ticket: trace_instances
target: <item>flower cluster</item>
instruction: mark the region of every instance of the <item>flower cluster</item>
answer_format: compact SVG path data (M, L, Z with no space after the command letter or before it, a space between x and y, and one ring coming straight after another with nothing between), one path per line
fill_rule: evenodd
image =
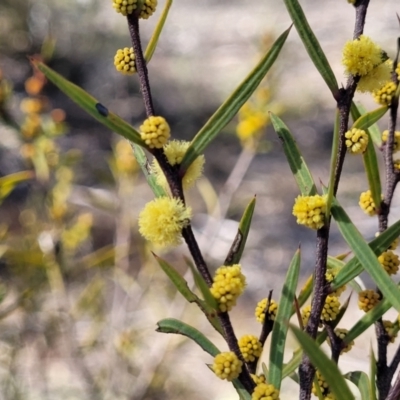
M323 226L325 221L326 201L327 197L326 195L302 196L299 195L295 200L295 203L293 209L293 214L297 219L297 223L308 227L312 229L319 229Z
M327 322L335 320L337 315L338 315L340 307L340 302L338 297L332 294L327 296L322 312L321 316L321 320Z
M302 321L304 328L307 324L311 313L311 304L307 304L309 305L304 306L301 312L301 315Z
M241 272L241 266L238 264L230 266L222 266L216 270L215 276L212 285L210 289L211 293L218 303L220 311L225 312L230 311L236 304L237 298L243 293L246 283L245 276Z
M177 245L181 243L181 230L188 225L191 217L191 207L186 207L180 199L165 197L160 198L157 198L147 204L140 214L138 224L141 235L154 244L160 246Z
M163 148L164 153L170 165L180 164L190 144L191 143L186 141L170 140ZM182 183L184 190L192 187L202 174L205 161L204 155L199 155L193 162L186 171L182 179ZM165 176L156 159L154 159L151 168L152 173L155 175L157 184L166 190L168 189L168 184Z
M266 381L265 375L261 374L257 375L255 374L251 374L251 376L256 385L263 383L267 382Z
M318 384L324 399L327 399L334 400L335 398L332 393L331 393L328 385L326 381L318 369L316 372L316 378L318 382ZM317 392L318 393L314 382L312 388L312 393L317 396Z
M362 311L367 312L376 306L380 300L380 294L375 291L371 289L361 291L358 295L358 306Z
M396 152L400 150L400 131L395 131L394 135L393 152ZM388 130L384 130L382 133L382 142L386 143L388 139L389 131Z
M261 343L256 336L252 335L243 335L238 342L239 347L245 361L248 362L253 362L261 356L262 351L262 347Z
M396 327L394 323L388 320L383 320L383 325L386 332L389 338L390 343L394 343L395 340L398 334L398 326Z
M163 117L159 116L149 116L140 127L140 132L142 140L151 148L162 148L168 140L170 136L170 128L167 122Z
M269 298L265 298L258 302L258 303L255 310L255 316L258 322L264 324L266 314L269 320L274 321L277 313L278 305L275 301L271 299L270 305L268 299Z
M367 215L372 216L376 215L377 213L377 209L372 197L371 191L367 190L366 192L362 192L360 196L359 204L361 208Z
M118 49L114 57L114 64L117 70L118 71L124 74L131 75L135 73L136 72L135 57L134 52L132 47L130 48L126 47L122 49Z
M212 369L217 376L221 379L226 379L227 381L231 381L237 378L240 374L242 370L242 366L243 364L233 352L224 352L219 354L215 357Z
M275 388L272 384L260 383L258 384L257 384L252 394L252 400L279 400L279 390Z
M378 258L378 260L382 266L389 275L393 275L397 273L399 269L400 261L398 255L397 255L390 250L388 250L381 254Z
M326 281L330 283L331 282L332 282L338 273L339 271L335 269L328 269L325 275ZM331 293L332 295L339 296L345 291L346 287L346 285L343 285Z
M344 134L346 139L345 143L347 147L349 152L353 154L360 154L364 153L367 147L369 137L367 133L363 130L355 128L353 128Z
M137 9L138 5L138 0L113 0L113 7L117 12L122 14L122 15L126 16L133 13ZM157 0L144 0L142 7L139 14L139 18L147 19L154 13L157 6Z
M397 87L395 83L391 81L389 81L382 87L378 90L373 91L372 95L373 95L374 100L379 104L383 106L388 106L390 105L394 95Z
M348 331L347 329L337 328L334 331L335 335L343 341L348 333ZM354 344L354 341L349 342L346 346L342 348L340 354L342 354L350 351ZM328 345L331 346L331 342L328 336L327 341Z

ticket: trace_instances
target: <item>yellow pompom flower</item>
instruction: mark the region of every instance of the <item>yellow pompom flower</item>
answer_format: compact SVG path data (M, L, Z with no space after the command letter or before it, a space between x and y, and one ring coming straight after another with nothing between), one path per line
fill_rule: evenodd
M372 191L368 190L366 192L362 192L360 196L359 204L361 208L367 215L372 216L376 215L377 213L377 208L372 198L371 192Z
M241 272L241 266L238 264L230 266L222 266L216 270L213 283L210 289L211 293L218 303L220 311L225 312L230 311L236 304L237 298L243 293L246 283L245 276Z
M190 144L191 143L186 141L170 140L163 148L164 153L170 165L174 166L181 163L186 152ZM182 179L182 183L184 190L192 187L202 174L205 161L204 155L199 155L188 168ZM153 160L151 169L156 178L157 184L167 190L168 184L164 174L156 159Z
M134 52L132 47L130 48L126 47L122 49L118 49L114 57L114 64L117 70L123 74L130 75L134 74L136 71L135 61L135 57Z
M376 306L380 300L380 295L375 291L371 289L366 289L368 290L361 291L358 295L358 306L362 311L367 312Z
M347 329L337 328L334 331L336 336L342 340L343 341L348 333L348 331ZM354 341L352 341L346 345L341 351L340 354L342 354L350 351L354 344ZM331 343L329 338L328 336L327 341L328 345L331 346Z
M390 343L394 343L395 340L398 335L398 329L395 328L395 324L392 322L388 320L383 320L383 325L386 332L389 338Z
M255 316L258 322L259 322L263 324L264 323L266 314L267 314L267 318L272 321L274 321L277 313L278 305L272 298L270 305L268 299L269 298L265 298L258 302L258 303L255 310Z
M113 7L117 13L121 13L122 15L126 16L133 13L137 9L138 5L138 0L113 0ZM157 4L157 0L144 0L142 7L139 14L139 18L148 19L154 12L156 8Z
M335 269L330 269L326 271L325 277L327 282L332 282L338 273L339 271ZM338 297L345 291L346 287L346 285L343 285L331 293L331 295L334 295Z
M266 381L266 377L262 374L257 375L255 374L251 374L251 376L256 385L260 384L261 383L265 383Z
M342 62L345 67L345 73L353 75L364 76L371 72L375 67L382 63L382 49L368 37L362 34L360 37L345 44L343 51L343 57Z
M252 400L278 400L280 399L279 394L279 390L275 388L272 384L260 383L258 384L257 384L252 394Z
M395 131L394 135L393 152L396 152L400 150L400 131ZM388 130L384 130L382 133L382 142L386 143L388 139L389 132Z
M373 95L374 100L379 104L383 106L388 106L390 105L396 91L397 86L394 82L390 81L378 90L373 91L372 95Z
M159 116L152 116L147 119L144 122L140 127L140 132L142 140L151 148L162 148L168 140L170 136L170 128L167 122L163 117Z
M327 296L322 312L321 316L321 320L328 322L329 321L333 321L335 320L340 309L340 302L337 296L331 294Z
M139 231L144 238L156 245L162 246L177 245L181 243L181 230L189 224L191 216L191 207L186 207L180 199L165 197L160 198L157 198L146 204L145 208L140 213L138 222L139 226Z
M261 356L262 351L262 347L261 343L256 336L252 335L243 335L238 342L239 347L245 361L248 362L253 362Z
M373 70L366 75L361 77L358 83L357 88L357 92L372 92L381 88L387 82L391 79L392 61L389 59L375 67Z
M226 379L227 381L231 381L235 379L241 374L242 368L243 363L238 358L234 352L224 352L219 354L215 357L212 369L217 376L221 379Z
M323 227L325 220L326 203L327 195L302 196L300 195L295 199L295 203L293 209L293 214L297 219L297 223L308 227L312 229L319 229Z
M397 255L390 250L388 250L381 254L378 258L378 260L382 266L389 275L393 275L397 273L399 269L400 261L398 255Z
M326 381L318 369L316 372L316 378L318 382L319 387L324 398L324 399L328 399L335 400L335 398L332 393L331 393L328 385ZM317 396L317 390L314 382L312 388L312 393Z
M345 143L349 152L353 154L360 154L364 153L367 147L369 138L368 134L364 130L353 128L344 134L346 139Z
M311 304L304 306L301 312L302 321L304 328L307 325L311 312Z

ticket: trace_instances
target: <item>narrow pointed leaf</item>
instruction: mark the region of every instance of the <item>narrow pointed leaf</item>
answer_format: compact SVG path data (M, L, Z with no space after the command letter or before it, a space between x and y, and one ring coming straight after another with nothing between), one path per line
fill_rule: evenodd
M310 359L312 363L321 373L329 386L330 390L334 394L336 398L343 400L354 400L354 397L350 390L337 365L325 355L325 354L314 341L312 338L295 326L291 325L291 329L303 349Z
M84 90L71 82L41 62L33 58L30 59L33 66L39 69L42 73L74 102L89 114L101 123L113 131L131 141L143 147L147 147L140 137L140 133L134 129L131 125L115 114L111 112L97 100Z
M290 264L283 288L276 317L274 322L270 347L269 366L269 371L268 382L273 385L276 389L280 390L282 379L283 360L286 340L288 329L288 323L292 314L293 305L298 279L300 267L300 249L296 251L296 252Z
M233 265L239 263L244 250L247 239L249 233L256 202L255 196L250 202L246 208L240 221L237 234L236 235L233 243L225 260L224 265Z
M316 187L310 171L305 162L305 161L298 148L296 142L288 128L280 118L272 113L270 113L271 121L278 136L282 143L285 154L294 177L302 195L305 196L313 195L317 193Z
M201 155L211 142L221 131L226 125L235 115L256 89L276 60L286 40L290 30L290 27L277 39L269 51L261 60L255 68L246 78L233 93L218 109L196 135L192 141L182 161L181 165L182 171L186 171L192 162L200 155Z
M165 197L167 195L165 191L162 187L157 184L156 177L151 174L148 160L144 151L141 147L134 143L131 142L134 153L134 155L148 183L154 194L157 198L161 197Z
M178 334L186 336L191 339L200 346L203 350L209 354L214 357L220 353L219 349L206 337L199 331L195 328L181 321L171 318L161 320L157 323L158 327L156 330L157 332L166 333L171 333Z
M335 98L339 90L335 76L323 51L307 20L305 15L298 1L299 0L284 0L284 2L297 31L312 61L334 96Z
M252 400L252 397L237 378L232 381L234 387L239 395L240 400Z
M371 392L371 388L368 376L365 372L359 371L352 371L354 372L349 372L343 376L349 380L357 386L360 392L361 396L361 400L370 400L373 398Z
M360 127L356 126L358 121L361 121L363 118L368 117L368 114L362 106L355 106L353 103L351 107L351 112L353 120L357 119L353 126L359 129L363 129L367 132L369 139L368 145L363 157L364 164L368 180L369 186L374 203L379 206L381 202L381 195L382 191L379 171L379 167L370 129L368 129L373 123L366 127ZM368 120L372 120L369 116Z
M373 142L377 147L381 147L382 143L382 139L381 138L382 136L379 128L377 124L376 123L369 126L368 131ZM354 121L355 121L361 116L366 114L367 113L367 109L360 103L354 104L356 103L352 102L351 107L351 112L353 120Z
M398 311L400 311L400 290L382 267L373 251L365 241L361 234L351 221L347 214L345 212L340 206L336 199L334 199L332 210L332 215L336 222L343 237L355 255L383 294L391 303L394 308Z
M365 113L356 119L352 127L355 128L365 130L367 129L378 121L384 116L388 109L388 107L387 106L383 106L370 112Z
M394 240L400 236L400 221L398 221L390 227L376 238L372 240L369 244L370 249L376 257L386 250ZM357 257L357 255L349 260L347 264L341 269L332 282L333 289L336 289L342 286L358 276L364 269L363 265Z
M145 52L144 57L147 63L149 63L153 55L155 50L158 43L159 38L163 28L169 12L170 8L172 4L173 0L167 0L164 7L163 11L160 17L155 29L149 42Z

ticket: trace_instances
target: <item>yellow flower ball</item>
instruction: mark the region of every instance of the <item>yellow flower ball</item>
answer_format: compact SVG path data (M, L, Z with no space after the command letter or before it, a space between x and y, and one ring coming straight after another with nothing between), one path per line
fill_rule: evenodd
M362 34L360 37L345 44L343 51L343 57L342 62L345 67L345 72L352 75L365 76L377 66L382 63L382 49L368 37Z
M137 9L137 4L138 0L113 0L113 7L117 13L121 13L122 15L126 16L129 14L133 13L133 11Z
M238 342L239 347L245 361L248 362L253 362L261 356L262 351L262 347L261 343L256 336L252 335L243 335Z
M191 208L185 206L180 199L165 197L161 197L149 202L141 212L139 216L139 231L144 238L156 245L162 246L179 245L181 242L181 231L189 224L191 216Z
M191 143L186 141L170 140L163 148L164 153L170 165L174 166L181 163L186 152L190 144ZM205 161L204 155L199 155L193 162L186 171L182 179L182 184L184 189L188 189L194 185L197 180L201 177ZM155 175L157 184L164 188L166 191L168 188L168 184L164 174L156 159L153 159L151 168L151 172Z
M327 197L326 195L302 196L299 195L295 200L295 203L293 209L293 214L297 219L297 223L308 227L312 229L318 229L322 228L325 222L326 201Z
M336 336L342 340L343 341L348 333L348 330L346 329L336 328L334 331ZM340 353L341 354L348 352L349 352L354 345L354 341L352 341L349 343L343 348L342 349ZM331 343L329 338L328 336L327 341L328 345L331 346Z
M333 281L337 274L338 274L339 270L333 269L328 269L325 275L326 281L330 283L331 282ZM346 285L343 285L331 293L331 295L334 295L338 297L340 296L340 294L344 292L346 288Z
M400 131L395 131L394 135L393 152L396 152L400 150ZM389 132L388 130L384 130L382 133L382 142L385 143L386 143L388 139Z
M218 303L220 311L225 312L230 311L236 304L237 298L243 293L246 283L245 276L241 272L241 266L238 264L230 266L222 266L216 270L212 285L210 289L211 293Z
M269 305L268 298L265 298L258 302L258 303L255 310L255 316L258 322L259 322L263 324L264 323L266 314L267 314L267 318L272 321L274 321L277 313L278 305L273 299L271 299L271 303Z
M221 379L229 381L236 379L240 374L242 370L242 366L243 364L233 352L226 352L218 354L215 358L212 369L217 376Z
M391 81L389 81L382 87L378 90L373 91L372 95L373 95L374 100L379 104L383 106L388 106L390 105L396 91L397 87L395 83Z
M260 384L261 383L265 383L266 381L266 377L262 374L257 375L255 374L251 374L251 376L256 385Z
M377 208L372 198L372 195L370 190L365 191L367 192L362 192L360 196L359 204L361 208L367 215L372 216L376 215L377 213Z
M162 148L168 140L170 136L170 128L167 122L163 117L159 116L152 116L147 119L144 122L140 127L140 132L142 140L151 148Z
M400 261L398 255L397 255L390 250L383 252L378 258L378 261L389 275L393 275L397 273L399 269Z
M279 390L275 388L272 384L260 383L258 384L257 384L252 394L252 400L278 400L280 399L279 394Z
M136 71L135 61L135 57L134 52L132 47L130 48L126 47L123 49L118 49L114 57L114 64L117 70L123 74L130 75L134 74Z
M346 139L345 143L347 148L350 153L355 154L363 154L368 146L369 137L367 133L363 130L355 128L353 128L344 134Z
M145 0L140 13L139 16L139 18L143 19L147 19L155 12L157 5L157 0Z
M395 324L392 322L388 320L383 320L383 325L387 334L389 338L390 343L394 343L394 342L398 335L398 329L396 329Z
M379 303L380 299L380 295L376 291L369 289L362 291L358 294L358 306L362 311L367 312L373 308L375 307L375 305Z
M334 400L335 398L332 393L331 393L328 385L326 381L318 369L316 372L316 378L318 382L319 387L323 396L324 396L324 399L330 399ZM318 393L314 382L312 388L312 393L317 396L317 392Z
M304 306L301 312L302 321L304 328L307 324L311 313L311 304Z
M339 312L340 308L340 302L337 296L331 294L327 296L322 312L321 316L321 320L328 322L330 321L334 321L336 318Z

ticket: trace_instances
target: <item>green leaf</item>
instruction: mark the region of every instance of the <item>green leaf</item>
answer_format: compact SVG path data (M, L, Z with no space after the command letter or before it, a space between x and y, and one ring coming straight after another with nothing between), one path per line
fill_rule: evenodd
M134 153L136 159L141 168L148 183L154 194L157 198L161 197L165 197L167 195L165 191L162 187L157 184L156 177L150 172L150 168L148 160L144 151L142 148L134 143L131 143Z
M367 129L378 121L384 116L388 109L388 106L384 106L370 112L365 113L361 113L363 114L357 118L352 127L353 128L365 130ZM353 119L355 119L354 116Z
M133 128L132 126L115 114L111 112L97 100L81 88L69 81L41 62L33 58L30 59L33 66L39 70L74 102L89 114L104 125L113 131L131 141L143 147L147 147L140 137L140 133Z
M365 129L368 135L369 139L368 145L366 150L363 155L363 159L366 172L372 197L376 205L380 206L381 200L381 195L382 191L380 178L379 169L377 158L370 130L366 128L357 128L360 129ZM368 114L362 106L356 106L352 103L351 111L353 120L358 119L354 125L355 127L358 121L359 121L368 116Z
M232 382L238 394L239 394L240 400L252 400L252 397L244 387L238 379L234 379Z
M376 146L381 147L382 143L382 136L379 128L376 123L371 125L368 129L369 134L372 139L373 142ZM361 115L365 115L367 112L366 108L363 105L359 103L355 104L353 101L351 105L351 110L353 121L356 121Z
M365 372L359 371L352 371L354 372L349 372L343 376L349 380L357 386L360 392L361 396L361 400L370 400L373 398L371 392L371 388L368 376Z
M0 203L5 199L18 184L27 180L34 178L34 171L21 171L7 175L0 178Z
M158 43L159 38L163 28L169 12L170 8L172 4L173 0L167 0L164 7L163 11L160 17L156 27L145 51L144 57L147 63L149 63L153 55L155 50Z
M224 103L216 111L196 135L192 141L182 161L181 166L182 171L186 171L193 161L200 155L201 155L211 142L234 116L253 93L274 63L280 52L286 40L290 30L290 27L277 39L269 51L261 60L255 68L245 79Z
M390 227L376 238L369 243L369 247L376 257L375 258L387 250L387 249L394 240L400 236L400 221L398 221ZM364 269L362 262L358 259L356 255L342 268L332 282L332 286L334 290L342 286L359 275ZM340 207L339 205L336 207Z
M354 400L354 396L351 392L337 365L325 355L325 354L314 341L312 338L295 326L291 325L291 329L303 349L310 359L312 363L321 373L328 384L331 391L335 396L337 398L343 400Z
M383 294L391 303L394 308L398 311L400 311L400 290L395 284L382 267L373 251L366 242L358 230L345 212L340 206L336 199L334 199L332 210L332 215L336 222L343 237L355 255Z
M250 202L246 208L240 221L237 233L227 256L224 262L224 265L233 265L239 263L244 250L247 239L249 233L256 202L255 196Z
M268 382L273 385L276 389L280 390L282 379L283 360L288 327L288 323L292 314L293 304L299 275L301 255L299 248L295 254L290 264L286 277L282 292L276 317L274 322L270 347L269 368L269 373Z
M311 59L314 64L334 96L336 98L339 90L335 76L323 51L307 20L298 0L284 0L284 2L297 31Z
M199 331L195 328L181 321L171 318L161 320L157 323L158 327L156 330L157 332L166 333L171 333L183 335L191 339L200 346L203 350L209 354L214 357L220 353L219 349L206 337Z
M285 154L292 172L302 195L304 196L315 195L317 192L315 184L311 174L297 146L296 142L288 128L280 118L272 113L270 113L271 121L278 136L282 143Z

